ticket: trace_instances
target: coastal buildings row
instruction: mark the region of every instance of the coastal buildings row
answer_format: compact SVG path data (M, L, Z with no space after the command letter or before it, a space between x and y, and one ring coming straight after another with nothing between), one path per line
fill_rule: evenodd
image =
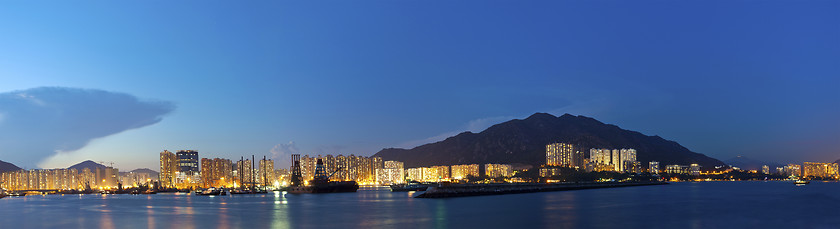
M434 182L465 179L469 177L480 177L480 164L465 164L463 165L441 166L436 166L412 168L406 169L406 179L419 182ZM513 171L510 164L484 164L484 176L488 178L504 178L513 176Z
M335 156L331 155L310 157L309 155L305 155L300 159L301 167L301 176L304 181L312 180L314 177L317 160L321 159L324 165L324 168L332 181L355 181L360 184L372 184L376 182L377 176L376 171L384 168L384 163L381 157L368 157L351 155L346 156L340 154Z
M554 143L546 145L546 164L540 170L540 176L545 177L556 176L560 174L561 169L557 167L562 167L580 169L587 171L612 171L630 173L638 173L643 172L642 164L637 159L637 151L634 149L603 149L593 148L589 149L589 158L585 153L584 149L574 144L568 143ZM658 163L656 165L658 172Z
M227 159L213 158L204 158L198 159L197 152L190 150L184 150L174 153L167 151L161 152L161 172L160 177L162 186L180 188L196 186L205 187L231 187L254 184L258 186L265 185L271 186L289 182L287 170L275 170L273 160L261 160L258 165L252 166L252 161L244 158L235 162ZM384 161L379 157L372 157L356 156L351 154L347 156L343 155L320 155L314 156L304 155L299 159L301 179L304 183L314 179L317 161L321 159L326 175L333 181L355 181L360 184L398 184L403 183L407 180L424 181L436 181L454 179L464 179L470 176L479 177L479 164L474 164L447 166L437 166L405 169L404 163L397 161ZM502 164L486 164L484 168L488 177L512 177L512 170L510 165ZM200 166L196 169L196 161L200 161Z
M109 189L116 188L120 182L119 170L111 167L97 168L93 170L85 168L80 171L76 169L44 169L22 170L0 173L0 183L2 183L2 188L10 190L64 190L73 189L77 190L89 188L94 189Z
M198 152L193 150L180 150L175 153L165 150L160 153L160 173L159 175L160 185L165 188L181 188L200 187L204 188L213 187L267 186L278 186L287 177L287 173L285 169L276 170L274 164L274 160L262 158L255 166L252 160L243 158L234 162L229 159L217 158L200 158Z
M598 149L594 148L590 150L590 158L589 160L590 164L588 167L593 168L589 170L600 171L637 172L635 173L641 172L641 165L636 158L637 153L635 149Z
M769 166L765 165L761 166L761 173L766 174L773 174L812 179L816 178L821 179L840 179L840 171L838 171L838 163L832 163L808 162L803 162L803 164L788 164L784 166L775 168L772 172Z
M803 177L808 178L821 178L836 179L840 179L840 174L838 170L838 163L827 163L807 162L803 162Z

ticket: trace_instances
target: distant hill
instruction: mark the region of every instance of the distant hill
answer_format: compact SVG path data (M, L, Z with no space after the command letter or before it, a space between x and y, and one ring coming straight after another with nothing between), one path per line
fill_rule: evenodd
M136 169L129 172L140 173L145 173L154 174L158 174L158 172L147 168L139 168L141 169Z
M771 171L775 171L775 167L783 167L784 165L778 163L766 162L761 161L749 158L742 156L738 156L724 161L727 165L732 165L730 166L738 167L744 170L756 170L760 171L763 165L767 165L770 167Z
M21 170L21 168L11 163L0 161L0 172L16 171Z
M81 171L85 168L91 169L89 170L95 173L96 169L96 168L105 169L106 167L107 166L91 161L92 160L87 160L72 166L68 167L68 169L76 169L77 171Z
M146 168L140 168L142 169L137 169L127 172L120 172L121 175L124 175L130 173L128 172L139 173L144 173L148 174L152 177L157 177L159 176L159 172Z
M545 113L536 113L523 120L516 119L495 125L479 133L465 132L438 142L423 145L410 149L390 148L384 149L375 154L385 160L395 160L404 162L406 167L441 165L499 163L519 163L537 166L545 163L545 148L548 143L563 142L576 144L585 149L588 158L588 148L607 148L611 149L632 148L637 150L637 158L645 167L649 161L659 161L662 168L669 164L687 165L695 162L706 168L711 168L717 165L725 165L721 161L689 150L676 142L664 139L658 136L649 136L633 131L622 129L614 125L606 124L592 118L567 114L558 117Z

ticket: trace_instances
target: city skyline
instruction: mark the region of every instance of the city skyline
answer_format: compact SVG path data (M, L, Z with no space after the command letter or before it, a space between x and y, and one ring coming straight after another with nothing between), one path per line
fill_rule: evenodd
M535 112L583 115L625 128L679 142L693 151L723 160L740 155L772 162L834 161L840 157L840 121L840 97L836 93L840 71L835 65L840 59L840 31L828 29L837 26L836 2L755 5L744 2L709 4L677 2L653 6L616 2L621 7L605 8L590 2L541 2L532 4L463 2L437 2L448 7L416 2L405 5L382 5L364 1L352 4L339 2L322 6L309 3L264 3L260 6L177 3L165 5L105 3L92 7L74 3L6 3L0 10L0 27L9 35L0 37L0 80L0 159L27 168L64 168L84 160L113 161L120 169L156 168L156 154L163 150L193 149L210 158L236 158L247 155L268 155L282 168L288 165L288 153L371 155L388 146L408 148L440 140L463 131L477 132L502 121L524 118ZM717 17L698 21L711 13Z

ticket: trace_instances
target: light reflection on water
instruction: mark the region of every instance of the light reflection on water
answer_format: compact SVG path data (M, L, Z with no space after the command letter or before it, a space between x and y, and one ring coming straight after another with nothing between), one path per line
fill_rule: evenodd
M365 188L356 193L347 193L316 195L300 195L277 192L260 195L241 195L213 197L169 194L147 195L58 195L0 198L0 221L2 228L65 228L286 228L396 228L400 227L419 228L678 228L754 228L758 227L833 228L840 224L840 191L840 183L828 183L816 182L800 187L784 182L687 182L661 186L637 187L443 199L418 199L410 198L420 193L391 192L386 188Z

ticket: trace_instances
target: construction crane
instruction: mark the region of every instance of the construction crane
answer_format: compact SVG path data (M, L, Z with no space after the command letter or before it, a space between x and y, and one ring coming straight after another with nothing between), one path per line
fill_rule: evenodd
M337 168L336 170L326 177L328 179L330 178L336 173L342 169L344 168L342 167Z
M113 168L114 162L112 161L107 161L109 162L103 161L98 161L97 163L104 165L106 164L106 163L110 165L109 167Z

